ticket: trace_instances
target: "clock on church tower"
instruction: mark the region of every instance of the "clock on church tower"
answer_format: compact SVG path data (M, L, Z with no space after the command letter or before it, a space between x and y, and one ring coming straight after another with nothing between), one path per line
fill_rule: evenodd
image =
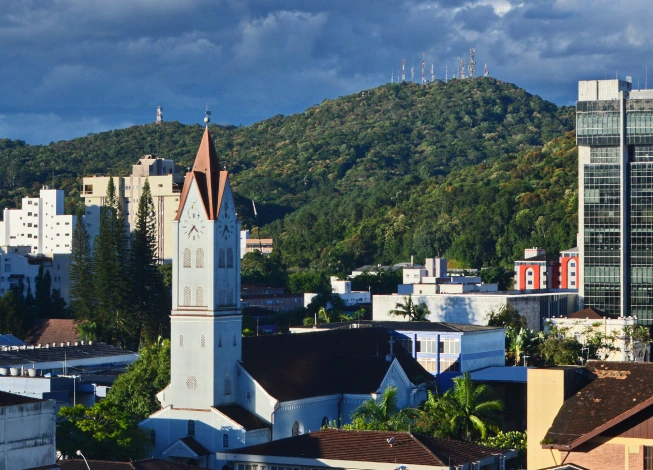
M240 224L237 219L227 171L222 170L207 126L193 168L186 176L176 219L173 223L173 301L171 316L171 383L164 400L174 407L204 409L234 402L236 394L235 388L236 364L241 358L242 319L240 308Z

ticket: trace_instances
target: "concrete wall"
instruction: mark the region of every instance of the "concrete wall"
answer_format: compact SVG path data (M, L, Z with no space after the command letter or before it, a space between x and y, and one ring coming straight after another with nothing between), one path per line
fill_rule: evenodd
M543 319L555 315L565 315L575 311L577 294L573 293L545 294L508 294L501 293L497 294L457 294L413 295L413 301L417 303L425 302L431 313L427 319L436 322L446 322L481 325L487 325L487 313L508 304L512 304L527 321L528 327L536 331L540 331L543 324ZM403 302L403 296L394 294L392 295L373 295L373 320L378 321L398 321L404 318L388 314L395 308L397 303Z
M55 436L55 424L54 403L50 400L26 404L0 407L0 468L9 470L29 468L54 464L56 459Z

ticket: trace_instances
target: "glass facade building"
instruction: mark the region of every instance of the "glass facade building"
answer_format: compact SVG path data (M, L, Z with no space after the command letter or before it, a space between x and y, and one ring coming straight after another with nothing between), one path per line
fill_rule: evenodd
M579 81L579 97L577 105L577 141L579 152L579 216L581 276L579 290L583 306L622 316L636 316L640 324L653 325L653 90L633 90L629 82L618 80Z

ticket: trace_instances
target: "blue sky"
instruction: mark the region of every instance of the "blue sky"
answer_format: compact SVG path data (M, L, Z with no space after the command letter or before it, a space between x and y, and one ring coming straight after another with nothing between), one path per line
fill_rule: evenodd
M486 59L491 76L511 82L558 104L573 104L577 88L576 80L630 75L644 87L645 66L650 66L653 88L653 11L645 1L566 0L470 0L393 0L0 0L0 136L38 144L154 121L158 104L164 108L164 119L190 123L200 123L206 104L213 110L213 122L247 125L274 115L297 113L327 98L334 98L388 82L393 68L396 76L403 57L409 70L414 65L416 80L421 76L421 55L424 51L428 69L433 62L437 78L442 78L447 64L451 73L460 56L467 59L470 46L476 49L477 70L481 72Z

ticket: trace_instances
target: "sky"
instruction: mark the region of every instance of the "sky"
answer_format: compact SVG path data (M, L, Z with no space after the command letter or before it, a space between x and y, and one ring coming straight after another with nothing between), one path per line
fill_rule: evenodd
M634 87L644 87L646 66L650 67L653 88L653 10L645 0L469 0L19 0L0 0L0 138L19 139L31 144L42 144L155 121L157 106L162 106L164 120L189 124L202 122L207 104L212 111L213 123L247 125L278 114L291 115L321 102L390 82L393 69L396 81L402 60L406 59L407 79L413 66L416 80L421 80L421 57L424 52L429 80L431 63L438 79L453 73L460 58L469 59L469 48L476 48L477 75L482 73L485 60L491 77L513 83L558 104L574 104L578 80L633 76Z

